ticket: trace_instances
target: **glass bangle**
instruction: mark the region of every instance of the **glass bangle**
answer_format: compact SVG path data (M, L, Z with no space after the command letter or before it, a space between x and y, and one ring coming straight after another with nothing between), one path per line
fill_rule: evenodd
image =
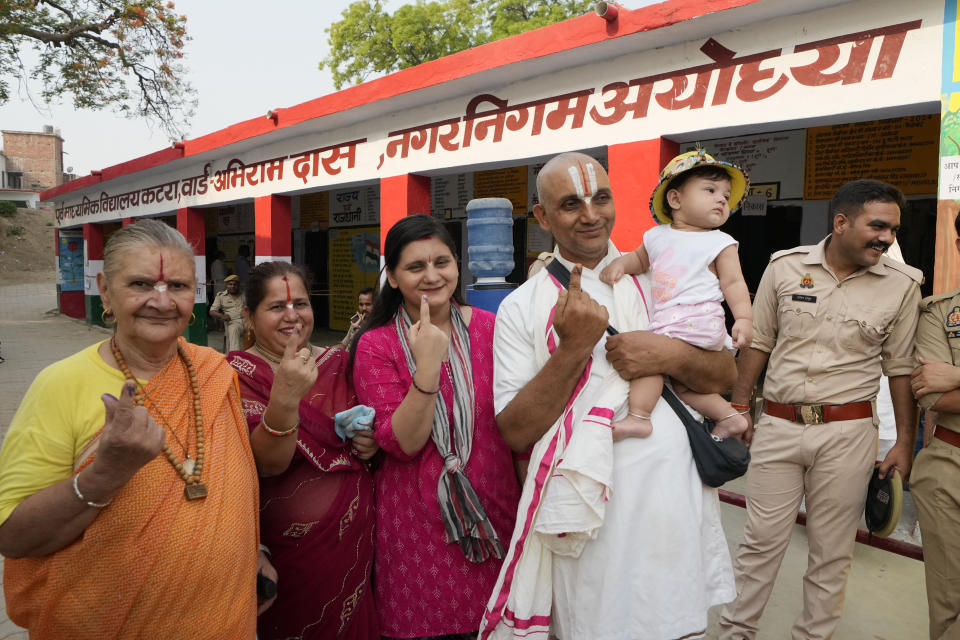
M282 431L271 428L267 423L265 419L265 415L262 415L260 423L266 433L275 437L285 437L294 433L299 426L299 421L292 427L287 430Z

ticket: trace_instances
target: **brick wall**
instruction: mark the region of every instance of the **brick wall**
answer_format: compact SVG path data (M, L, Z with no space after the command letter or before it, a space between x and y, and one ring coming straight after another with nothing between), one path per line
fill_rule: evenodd
M7 171L22 171L21 189L47 189L61 184L63 172L62 159L62 138L56 133L2 131L3 151L7 159Z

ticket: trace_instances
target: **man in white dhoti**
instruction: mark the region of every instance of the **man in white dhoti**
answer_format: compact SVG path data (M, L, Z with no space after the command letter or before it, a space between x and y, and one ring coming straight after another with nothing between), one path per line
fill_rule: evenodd
M730 558L721 526L717 491L703 486L696 471L684 426L663 400L653 411L654 433L646 439L629 438L612 444L609 423L625 414L629 378L663 373L701 392L725 392L736 378L736 367L729 352L705 352L680 341L642 331L647 323L645 296L650 296L648 277L623 278L612 288L598 280L601 269L620 253L609 240L615 215L609 179L600 164L584 154L561 154L543 166L537 182L540 203L533 210L542 227L552 233L557 244L555 259L572 271L569 292L562 289L546 269L536 274L503 302L497 316L495 338L494 400L500 432L515 451L533 450L514 532L500 576L481 625L480 638L546 638L550 633L564 640L667 640L697 637L706 632L708 607L731 600L735 595ZM605 338L608 322L624 333Z

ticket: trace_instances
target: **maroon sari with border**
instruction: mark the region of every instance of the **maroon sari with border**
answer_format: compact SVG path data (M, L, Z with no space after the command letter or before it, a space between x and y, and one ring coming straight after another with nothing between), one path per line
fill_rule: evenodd
M351 442L343 443L334 431L334 414L357 403L346 374L347 352L335 347L327 349L317 360L319 378L301 402L297 449L287 471L276 477L260 478L261 541L270 549L271 561L278 573L278 599L258 619L258 639L275 640L291 638L371 640L380 638L371 581L375 533L374 485L372 475L362 462L350 454ZM268 362L247 351L232 351L227 358L239 377L243 409L251 431L258 425L268 402L274 374Z

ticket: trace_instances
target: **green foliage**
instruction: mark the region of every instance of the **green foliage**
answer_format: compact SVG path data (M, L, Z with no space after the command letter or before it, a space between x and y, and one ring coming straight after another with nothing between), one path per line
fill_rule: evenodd
M75 108L99 109L109 107L128 117L143 117L160 126L173 138L180 138L195 105L193 88L184 80L185 70L181 63L187 35L185 30L186 16L174 13L174 1L156 0L0 0L0 105L11 98L11 79L29 92L29 81L40 82L40 99L49 103L70 95ZM27 49L36 50L37 60L28 66L23 55Z
M12 218L16 216L17 211L17 207L15 203L10 201L0 201L0 217L8 218Z
M25 228L20 225L15 225L7 228L6 235L9 237L22 237L25 232Z
M476 46L551 24L588 12L593 6L592 0L421 0L402 6L391 15L383 9L383 0L357 0L341 13L342 19L327 28L330 53L318 66L331 70L335 87L360 83L373 76L410 67Z

